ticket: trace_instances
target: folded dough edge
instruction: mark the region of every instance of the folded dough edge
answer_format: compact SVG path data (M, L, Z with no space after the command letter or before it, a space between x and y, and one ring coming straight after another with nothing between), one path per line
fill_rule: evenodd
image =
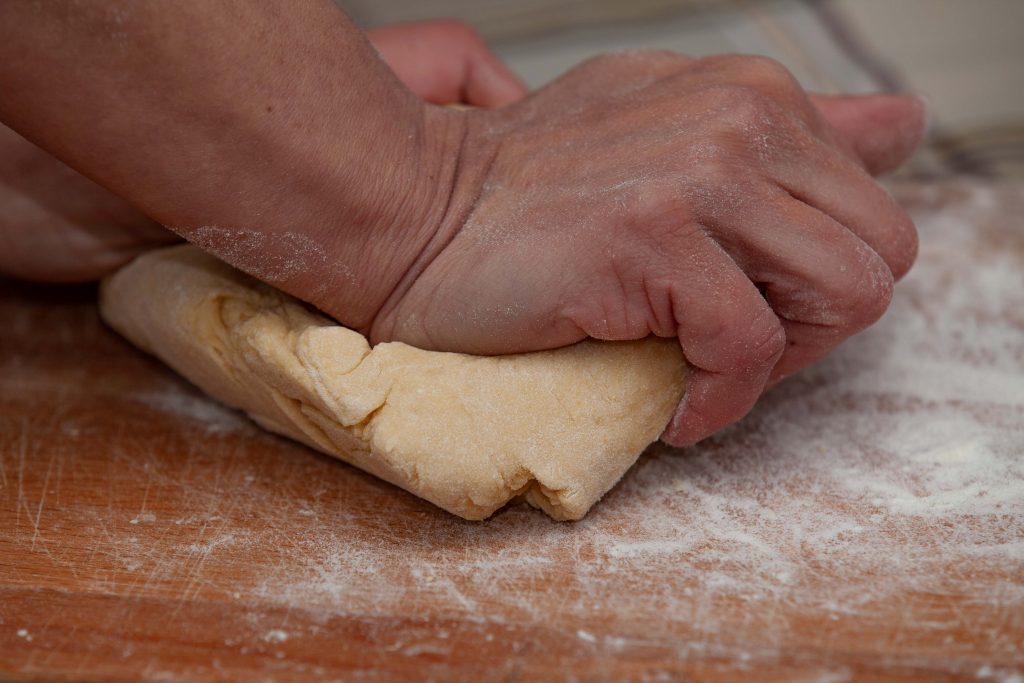
M578 520L609 490L664 428L683 393L685 366L676 341L651 338L633 342L584 341L569 347L533 353L488 357L420 350L401 343L382 343L371 349L363 336L313 311L295 299L236 270L192 246L182 245L148 252L102 281L99 310L107 323L139 347L156 356L216 399L245 411L263 427L340 458L464 518L482 520L513 499L521 498L559 520Z

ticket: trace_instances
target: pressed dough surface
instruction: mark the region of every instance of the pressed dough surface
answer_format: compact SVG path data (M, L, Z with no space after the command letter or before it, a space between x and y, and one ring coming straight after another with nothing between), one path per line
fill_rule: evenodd
M380 344L371 350L364 337L316 314L292 298L237 271L187 244L145 254L108 279L102 288L101 311L108 323L143 349L153 353L210 394L249 413L260 425L343 459L467 519L482 519L519 495L557 519L579 519L616 482L666 425L683 392L684 362L675 340L652 339L635 342L587 342L551 351L495 357L424 351L399 343Z

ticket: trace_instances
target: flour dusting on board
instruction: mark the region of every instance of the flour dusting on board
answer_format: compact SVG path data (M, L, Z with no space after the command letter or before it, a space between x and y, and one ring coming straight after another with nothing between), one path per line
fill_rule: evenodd
M150 407L185 419L198 424L209 434L217 434L228 433L251 429L251 424L239 413L208 397L192 393L183 393L176 387L169 387L166 391L142 393L133 395L133 399Z
M755 670L759 661L792 661L794 640L835 660L819 680L847 680L844 659L904 652L886 665L915 667L915 653L932 653L941 642L953 677L1013 683L1024 681L1024 383L1024 190L1006 194L996 203L988 190L953 184L941 192L909 194L921 234L921 256L884 319L820 363L780 384L739 424L688 450L655 445L613 490L579 523L557 523L527 506L512 507L483 522L462 521L345 465L258 431L246 419L180 384L128 400L181 419L178 432L137 435L142 444L116 449L117 465L139 477L139 492L119 528L107 519L104 502L83 530L112 566L97 578L96 592L122 580L140 593L170 591L181 578L209 604L237 601L245 603L252 637L224 642L245 652L298 646L315 634L308 621L327 632L335 619L404 619L431 632L419 640L403 635L387 649L389 657L431 657L450 652L448 629L479 630L484 641L495 637L489 627L546 629L591 654L653 656L724 658ZM145 439L169 439L174 460L145 452ZM25 522L27 547L49 533L47 506L41 533ZM56 540L46 549L62 558ZM201 472L185 483L181 472ZM928 661L933 672L947 664Z
M692 649L728 641L736 625L721 621L737 601L748 605L764 649L781 649L797 615L811 610L835 620L854 614L867 625L900 619L902 601L941 602L951 592L999 612L1008 634L1024 630L1024 242L1017 235L1014 249L964 257L972 248L972 224L992 220L981 197L940 213L916 207L923 247L917 268L897 289L892 309L878 325L850 341L829 359L781 384L740 424L696 447L680 451L657 445L582 522L555 524L525 507L512 508L481 524L429 515L418 533L387 525L388 510L334 509L299 500L308 531L291 540L302 570L268 574L258 591L267 602L315 611L384 614L445 604L449 616L466 619L577 624L586 617L602 628L579 630L581 640L609 649L641 641L646 622L671 620ZM944 620L938 615L928 630L948 633L950 653L957 652L958 618ZM1024 662L1021 641L1009 637L999 644L1002 656ZM866 647L873 635L859 634ZM973 573L957 575L961 564ZM368 538L367 525L380 531Z

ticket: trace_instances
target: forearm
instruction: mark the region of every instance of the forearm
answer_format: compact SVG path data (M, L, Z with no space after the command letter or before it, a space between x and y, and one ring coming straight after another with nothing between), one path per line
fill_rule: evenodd
M173 3L114 0L54 1L45 3L11 1L0 6L0 119L80 171L123 196L162 223L198 241L256 275L300 294L315 287L302 279L309 268L300 259L338 259L338 272L358 287L371 274L359 272L372 230L375 243L411 243L410 253L416 252L416 223L430 224L430 217L417 214L433 204L425 198L451 171L443 155L428 148L447 145L459 132L428 128L423 104L402 87L350 21L327 0L178 1ZM399 254L390 265L398 270L407 265ZM416 194L418 202L405 201L400 191ZM349 324L360 325L358 310Z

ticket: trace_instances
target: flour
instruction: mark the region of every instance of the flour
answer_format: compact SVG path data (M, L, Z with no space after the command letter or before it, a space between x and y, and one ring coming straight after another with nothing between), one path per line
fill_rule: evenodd
M863 623L900 619L902 604L949 592L1000 617L1009 634L1024 627L1024 323L1011 312L1024 310L1023 249L971 256L971 224L993 220L982 201L938 214L917 211L922 237L920 262L897 288L892 309L880 323L847 343L831 357L781 384L742 423L689 450L655 446L582 523L557 525L525 507L510 508L484 524L465 523L442 515L427 515L414 536L405 525L369 538L366 533L387 510L335 510L301 500L302 514L312 526L294 544L301 570L270 575L257 592L270 603L325 613L389 614L419 610L459 619L566 626L587 644L642 641L646 626L654 621L686 636L687 651L720 649L751 624L736 624L733 604L747 605L760 645L747 655L764 658L785 645L789 621L809 612L838 623L853 616ZM924 631L956 635L960 618L939 612ZM1008 638L999 644L1003 656L1024 662L1020 642Z
M1024 191L993 198L991 191L956 185L911 196L922 239L920 262L897 288L890 313L821 362L781 383L739 424L685 451L655 445L581 523L556 523L526 506L511 507L483 523L464 522L339 463L263 433L238 414L177 383L154 392L123 395L140 408L183 418L171 459L147 454L148 434L126 434L113 462L119 474L137 481L136 500L97 498L96 507L74 526L96 552L87 565L54 522L64 505L58 486L90 432L88 414L55 415L72 449L43 458L35 494L10 467L5 476L25 502L14 518L24 552L45 552L91 579L96 594L131 587L133 595L201 596L204 604L245 602L248 622L225 630L225 645L273 659L342 623L357 625L396 657L446 657L456 643L501 641L509 633L540 633L571 653L652 661L721 658L757 671L759 662L793 662L793 641L828 660L817 680L848 680L857 675L847 664L893 651L881 665L953 672L949 677L1015 683L1024 681L1024 273ZM20 461L33 456L29 439L19 437ZM948 661L935 662L935 643L942 643ZM530 640L509 638L512 647L529 647ZM111 505L125 513L111 522Z
M263 639L269 643L282 643L288 640L289 634L283 630L277 629L273 629L264 634Z
M199 227L188 233L190 241L226 261L263 281L280 286L299 276L316 273L344 283L350 286L359 286L353 270L345 264L334 261L328 268L329 256L323 245L305 234L289 232L280 233L222 227L213 225ZM330 290L330 283L322 280L310 289L308 299L317 300Z
M239 413L224 406L213 399L194 393L184 393L179 387L170 387L166 391L134 394L131 398L152 408L199 424L210 435L225 434L254 429L252 424Z
M157 518L155 514L147 511L148 512L141 512L129 521L129 524L136 525L141 523L146 524L150 524L156 522Z

